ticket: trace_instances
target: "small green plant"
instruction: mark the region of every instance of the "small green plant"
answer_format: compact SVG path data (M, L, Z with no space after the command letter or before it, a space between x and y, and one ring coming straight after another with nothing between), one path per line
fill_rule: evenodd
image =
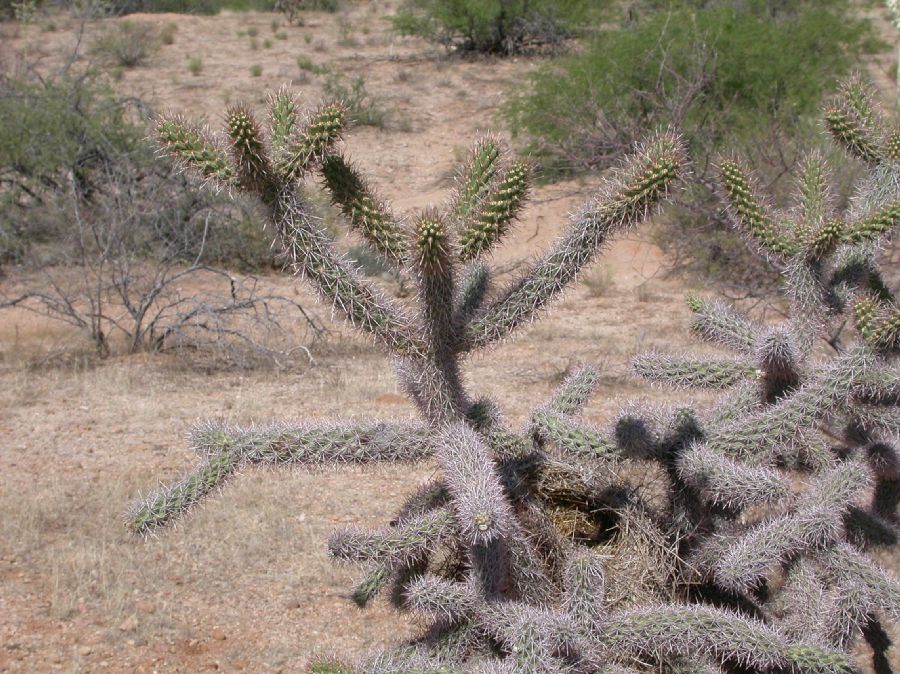
M367 91L364 78L360 76L356 77L348 84L343 76L335 74L328 77L323 86L325 94L342 102L346 107L349 118L358 125L384 128L387 124L389 115L388 111L381 106L380 102Z
M256 51L259 47L259 43L257 39L255 38L251 38L250 42L250 46L251 50Z
M246 33L249 37L254 38L258 36L259 34L259 28L256 26L251 26L246 29Z
M279 40L287 40L288 36L287 32L281 31L280 31L275 34L275 38Z
M202 59L198 56L192 56L189 60L188 65L188 69L191 74L196 77L200 75L203 69L203 63Z
M339 34L337 42L338 45L344 47L355 47L359 45L359 42L354 33L354 29L352 24L348 19L342 18L338 22L338 28Z
M131 68L144 64L151 54L155 52L160 43L160 38L155 28L150 24L142 22L123 21L110 28L94 41L91 48L92 53L105 60L113 65L125 68Z
M258 64L252 64L249 69L250 75L253 77L258 77L262 75L263 71L263 67Z
M272 40L268 38L267 38L263 40L263 48L268 49L272 48L273 44Z
M317 75L322 75L328 73L328 69L325 65L316 64L309 56L303 55L297 56L297 64L300 70Z
M170 22L163 26L163 27L160 31L160 42L165 45L170 45L174 43L176 34L178 30L178 23Z

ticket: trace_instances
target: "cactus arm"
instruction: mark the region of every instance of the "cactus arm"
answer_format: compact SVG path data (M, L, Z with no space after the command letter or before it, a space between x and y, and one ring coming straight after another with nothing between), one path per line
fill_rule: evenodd
M754 353L758 338L762 331L762 327L746 318L731 307L718 301L709 301L692 295L687 297L686 302L694 315L691 326L692 332L704 340L730 348L745 354L750 355Z
M357 583L351 594L351 600L360 608L365 608L387 585L392 575L392 568L382 564L377 564L367 571Z
M481 348L509 336L516 328L533 320L539 311L573 281L580 270L594 259L600 247L606 243L610 235L644 219L665 196L684 168L682 143L678 138L664 134L651 140L646 148L636 154L596 200L586 206L574 220L568 230L554 245L549 252L495 301L469 323L463 340L468 350Z
M551 442L562 450L569 452L575 457L598 459L609 461L615 461L620 457L621 453L615 439L574 419L568 415L556 413L546 408L540 408L532 414L532 427L537 436L546 441Z
M653 353L646 353L633 358L631 365L637 375L652 382L658 382L680 388L701 388L720 389L729 388L740 382L757 376L757 368L744 362L734 361L704 361Z
M885 366L877 369L873 368L857 374L850 386L852 394L856 401L864 404L893 406L900 405L900 366Z
M859 602L858 614L865 615L874 610L882 613L893 620L900 620L900 581L865 555L846 544L839 544L824 551L820 556L826 575L834 582L843 588L842 593L847 595L845 602Z
M866 487L869 481L869 472L859 464L850 462L839 466L822 475L797 505L796 511L773 519L756 527L730 546L715 565L714 578L720 586L735 592L746 592L755 586L773 564L785 561L790 556L816 549L834 542L842 533L843 516L858 492Z
M708 657L719 663L733 662L761 670L777 670L786 666L796 667L799 671L820 674L839 674L849 666L846 656L822 647L807 645L790 645L783 636L764 624L724 610L702 606L673 606L643 607L617 613L608 620L602 639L608 650L639 656L649 655L659 660L670 656Z
M792 334L802 355L807 356L813 347L828 319L828 303L818 269L803 259L795 259L785 267L786 292L790 301Z
M720 180L728 204L734 219L741 229L752 237L763 251L783 262L797 253L798 249L794 240L778 230L768 207L757 193L756 189L745 170L735 160L723 160L719 166Z
M735 511L739 511L755 504L776 503L789 494L788 483L782 475L774 470L758 467L746 466L713 451L701 444L695 443L678 457L677 470L680 477L689 485L695 488L711 504Z
M462 422L451 425L442 435L439 444L438 456L465 539L470 545L487 544L508 534L513 517L512 510L502 487L499 475L494 467L493 458L478 434Z
M284 139L275 163L275 169L283 185L291 186L307 172L313 162L324 159L339 138L346 124L346 111L340 104L328 103L311 115L303 129L299 130L292 127L292 133Z
M411 583L407 588L406 597L406 607L424 616L431 622L447 621L453 623L459 622L473 615L481 602L474 589L464 582L453 582L431 574L424 574Z
M801 380L800 365L800 350L792 332L780 328L765 330L760 339L757 348L756 357L759 364L763 386L763 397L767 403L773 403L789 394L799 386Z
M405 238L404 233L396 218L385 203L381 201L365 180L349 163L342 155L330 154L322 160L321 171L325 186L330 192L333 204L339 207L348 218L352 230L357 231L378 252L398 268L404 266L406 255Z
M127 525L134 532L144 534L169 523L185 513L235 473L240 466L247 463L272 463L321 464L411 461L423 459L434 452L426 427L415 424L376 423L359 426L333 424L324 426L295 426L277 425L243 428L217 423L208 423L193 429L191 441L196 451L204 457L204 462L173 485L162 488L134 507L128 516Z
M458 336L466 325L485 302L490 284L490 271L486 264L475 262L467 271L461 285L454 303L453 319L454 335L454 345L458 340Z
M345 528L333 532L329 539L328 546L329 554L335 559L351 562L362 562L385 566L393 570L408 567L429 554L444 540L451 537L457 526L455 517L447 508L438 508L406 522L399 526L372 531L354 527Z
M603 622L607 614L607 608L605 604L605 571L602 557L590 550L578 550L569 556L564 573L563 611L589 635L601 633Z
M202 455L213 456L223 451L231 452L241 460L251 463L290 464L323 464L392 462L421 460L433 455L434 446L427 426L415 423L378 422L362 424L344 423L287 425L280 424L240 427L214 422L199 425L192 431L191 444Z
M521 208L527 193L530 173L529 168L524 162L516 162L500 177L495 186L484 196L477 208L460 232L460 256L463 261L469 261L487 252L505 235Z
M451 209L451 216L453 221L460 224L468 220L487 191L496 172L500 156L498 143L492 138L488 137L476 142L464 169L458 180L455 197Z
M147 535L162 526L166 525L187 512L205 497L219 487L234 474L240 464L240 458L232 452L224 451L209 457L198 467L170 486L164 487L137 503L127 515L126 526L134 533Z
M581 366L572 371L554 392L549 400L544 403L543 407L557 413L571 416L579 413L594 393L599 383L600 374L598 370L591 366Z
M409 317L398 306L361 279L359 275L343 257L338 254L328 236L308 215L304 206L295 194L283 194L273 210L280 237L288 258L297 272L310 280L324 298L343 313L354 327L373 336L379 344L393 353L425 355L426 351L420 332Z
M448 228L443 218L432 210L422 215L416 224L410 260L416 283L418 305L424 329L424 338L428 351L426 358L397 363L397 368L406 388L428 420L439 427L461 417L467 406L455 346L455 331L453 323L453 306L455 279Z
M873 365L871 356L862 350L856 350L840 356L834 364L827 367L817 376L774 405L767 406L752 414L741 417L709 434L709 444L711 448L730 456L756 461L769 461L781 447L794 443L802 435L802 430L809 427L817 420L848 405L850 393L859 377L869 372Z

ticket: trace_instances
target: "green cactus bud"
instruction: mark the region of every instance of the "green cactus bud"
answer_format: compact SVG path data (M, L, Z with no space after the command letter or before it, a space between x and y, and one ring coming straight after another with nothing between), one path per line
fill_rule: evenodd
M671 134L660 134L641 147L622 169L614 173L598 197L586 206L548 253L518 280L511 285L495 302L471 321L463 338L463 345L468 350L483 347L507 336L519 326L533 319L537 312L573 280L585 265L594 259L599 249L613 233L644 218L664 198L686 164L682 140Z
M296 105L294 96L290 94L285 86L278 91L270 98L270 112L273 149L278 154L283 150L294 131L297 122Z
M853 307L854 317L857 328L864 340L871 342L873 335L873 330L876 319L876 312L877 304L875 300L869 297L865 297L858 300Z
M702 311L704 304L704 300L696 295L690 294L685 297L685 302L688 307L691 311L696 313Z
M404 235L395 218L384 203L380 201L366 182L350 165L342 156L332 154L325 157L322 162L321 169L325 184L331 195L332 203L340 207L343 213L349 218L351 228L357 231L380 253L393 263L399 266L403 264L406 255Z
M476 213L472 215L460 233L460 257L464 260L470 260L487 251L502 238L521 206L527 191L529 179L529 168L524 162L517 162L504 174L479 205Z
M346 109L339 104L332 103L325 105L312 115L304 128L288 140L276 163L276 170L281 180L286 184L294 183L308 170L313 161L323 159L340 137L346 123Z
M243 106L232 107L227 113L225 120L227 133L232 143L231 148L235 163L238 168L238 181L240 186L245 189L256 192L263 192L268 189L271 172L262 134L258 124L252 114Z
M900 201L894 201L880 208L876 212L846 226L841 237L842 242L855 243L870 241L891 231L900 223Z
M576 456L614 460L619 457L619 450L615 439L597 430L585 425L566 415L539 408L532 416L532 428L538 436L554 444L561 449L570 452Z
M797 644L786 649L785 656L791 666L802 672L813 672L839 674L849 672L851 663L849 658L842 653L810 644Z
M499 156L499 144L492 138L485 138L476 143L457 187L457 195L451 210L453 221L459 223L465 222L469 218L482 197L487 191L497 168Z
M732 160L725 160L719 165L720 180L735 218L738 223L767 251L780 258L788 258L797 253L797 245L787 237L777 231L767 207L756 193L748 175L738 163Z
M568 415L575 415L586 405L598 385L600 373L597 369L591 366L582 366L573 370L559 386L544 406L556 413Z
M162 118L157 125L157 133L167 153L198 171L203 177L213 179L222 185L230 186L235 178L235 169L226 152L214 144L208 133L190 126L182 117Z
M860 334L866 342L877 348L889 350L900 348L900 306L891 306L872 297L864 297L856 301L853 307L855 321Z
M416 227L414 246L417 253L417 258L422 268L426 270L434 269L438 270L446 268L449 263L449 241L445 225L436 213L430 213L421 218Z
M815 153L807 157L802 165L799 180L799 219L795 226L795 239L801 243L807 239L810 232L819 228L828 217L831 208L828 184L828 171L824 160L819 154Z
M878 148L876 125L877 120L873 110L869 88L860 78L851 78L845 82L834 104L825 111L825 124L838 143L852 155L872 164L877 163L881 158Z
M833 220L822 225L814 234L810 235L806 241L802 241L801 243L807 255L813 259L821 259L832 253L837 246L842 240L844 236L846 228L845 223L839 220Z

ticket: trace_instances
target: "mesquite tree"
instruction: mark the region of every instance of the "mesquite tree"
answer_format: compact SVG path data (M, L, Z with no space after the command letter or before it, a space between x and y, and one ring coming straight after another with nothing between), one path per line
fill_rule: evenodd
M365 567L351 598L363 607L379 595L426 618L429 626L420 638L357 663L320 662L312 666L318 672L631 672L659 668L677 672L757 672L790 669L821 674L846 670L854 638L861 630L883 659L884 622L900 619L900 583L860 550L896 542L900 462L894 437L899 427L898 309L875 264L875 245L900 219L900 202L890 189L898 138L882 131L859 84L851 84L827 117L834 135L874 170L861 198L882 202L842 218L833 213L824 162L813 155L802 170L799 207L785 214L771 212L738 161L721 162L722 188L738 224L784 271L792 317L780 325L760 325L723 304L691 296L697 334L738 352L736 357L712 361L647 353L633 361L636 373L654 382L724 391L712 409L629 407L605 430L577 419L599 379L591 367L580 368L531 412L526 428L510 429L495 402L477 396L460 374L461 360L527 326L596 256L609 237L645 219L686 171L681 141L669 132L650 137L575 216L555 243L512 283L495 289L486 259L511 226L528 191L529 165L507 160L490 137L476 144L459 177L450 206L400 220L336 147L346 119L340 104L326 104L301 124L293 98L283 90L273 97L267 133L244 107L229 110L222 141L178 118L161 120L158 133L166 149L212 182L258 195L295 271L393 358L398 377L421 414L421 421L250 426L201 425L192 438L204 461L181 480L136 504L127 521L134 531L145 534L183 514L245 465L437 460L440 476L412 493L391 522L375 532L352 527L334 532L327 546L333 558ZM357 233L386 260L415 279L416 299L406 307L373 287L340 255L298 193L298 181L316 172ZM854 313L859 333L848 346L820 339L846 313Z

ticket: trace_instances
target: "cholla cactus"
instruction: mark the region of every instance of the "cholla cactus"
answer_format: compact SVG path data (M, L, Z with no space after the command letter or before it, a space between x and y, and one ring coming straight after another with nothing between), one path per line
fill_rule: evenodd
M900 460L889 435L897 431L900 374L891 359L897 348L896 310L879 279L869 247L895 225L892 206L844 222L831 215L820 161L812 159L804 173L805 204L790 231L768 212L737 163L723 162L724 185L739 220L784 267L797 319L782 326L762 327L724 305L691 297L698 334L738 351L738 357L713 362L651 354L635 360L636 372L656 382L729 390L711 411L627 408L607 432L577 419L599 381L592 367L578 368L518 431L506 425L495 402L473 396L460 374L460 360L526 326L592 261L610 236L644 220L686 170L680 139L665 132L645 142L574 217L563 235L520 278L495 290L486 260L511 227L527 193L529 166L505 161L495 139L476 143L448 206L400 220L336 147L345 119L340 105L326 105L301 124L292 98L283 90L274 97L268 138L246 109L229 111L225 143L176 119L160 122L159 133L169 152L217 184L258 194L293 266L355 327L369 334L394 360L399 378L421 413L422 421L232 427L206 423L192 437L204 461L181 480L141 501L128 516L129 528L145 534L183 514L247 463L321 463L438 460L440 476L413 493L391 522L379 530L338 529L327 543L333 558L365 567L351 598L362 607L381 594L428 622L422 638L354 664L320 662L313 672L502 672L771 671L789 669L817 674L837 673L848 668L848 649L859 628L900 616L900 584L857 549L894 536ZM417 288L413 307L390 299L361 278L307 211L297 181L317 172L353 229L394 267L409 272ZM828 362L817 360L816 338L823 326L854 306L863 339ZM875 485L871 505L857 499ZM840 448L832 447L835 428L842 430Z

